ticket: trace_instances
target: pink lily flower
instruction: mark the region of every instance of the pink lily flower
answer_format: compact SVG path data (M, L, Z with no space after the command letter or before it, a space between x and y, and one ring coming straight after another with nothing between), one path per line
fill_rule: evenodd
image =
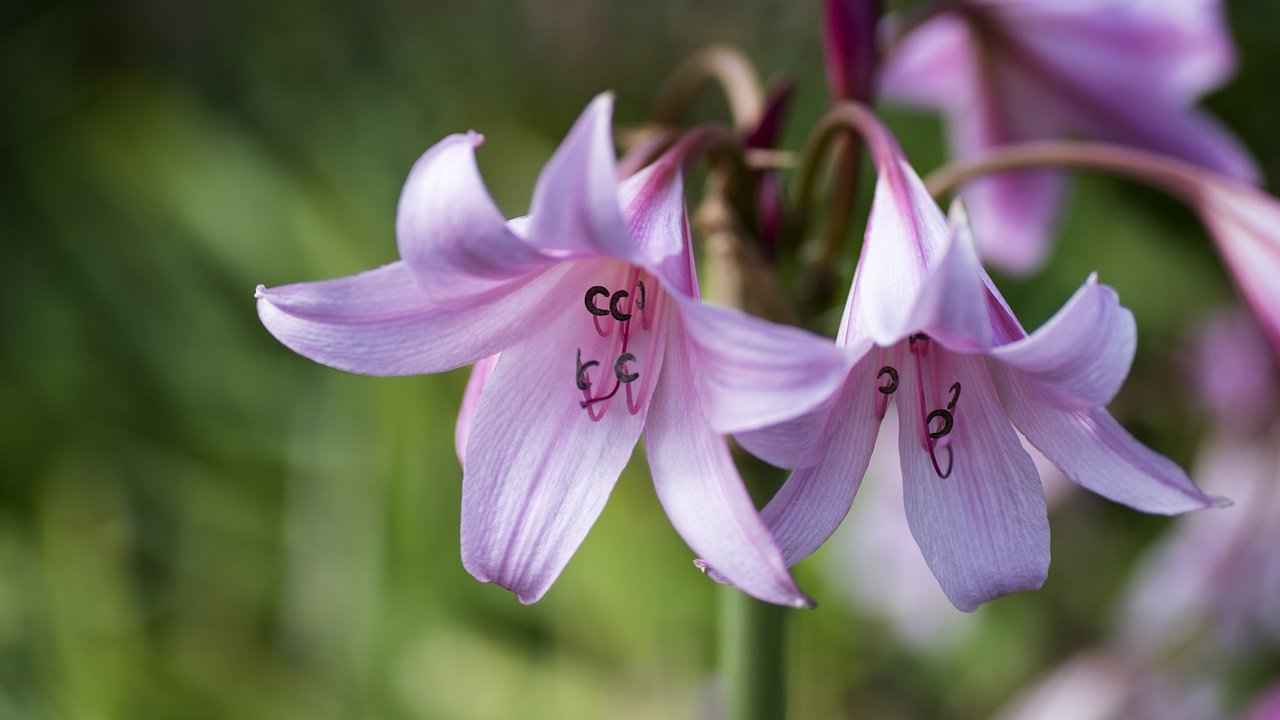
M1061 310L1034 334L1023 329L979 263L964 212L954 212L950 227L886 128L867 111L850 105L878 169L878 183L860 260L837 339L854 363L841 389L815 411L776 427L737 435L744 446L767 461L797 469L761 514L772 529L788 563L798 562L825 541L847 513L867 467L879 425L893 399L899 415L899 449L908 524L928 564L954 606L966 612L997 596L1041 586L1048 570L1049 542L1045 500L1036 466L1021 445L1014 427L1072 480L1107 498L1149 512L1172 514L1210 507L1216 500L1198 490L1178 466L1134 440L1104 409L1126 377L1137 342L1133 315L1120 306L1115 292L1090 277Z
M962 159L971 159L1003 144L1076 135L1166 154L1253 184L1260 176L1253 160L1236 139L1216 121L1194 107L1195 100L1224 83L1234 70L1234 50L1225 28L1220 0L956 0L944 11L907 34L888 59L881 84L887 99L939 109L946 115L952 153ZM965 190L983 257L1011 271L1030 272L1043 263L1062 192L1062 177L1039 169L985 178Z
M459 421L459 451L464 461L461 538L463 564L477 579L507 587L525 604L541 599L594 523L643 430L656 491L672 523L693 550L747 594L778 604L807 605L744 489L721 434L774 423L814 407L837 385L847 362L827 339L700 303L689 244L679 154L670 154L622 183L618 178L611 132L612 97L603 95L590 104L537 179L529 217L505 222L483 186L473 157L479 134L451 135L427 151L412 169L400 199L396 227L401 260L354 276L257 290L259 314L266 328L289 348L324 365L372 376L435 373L478 362Z

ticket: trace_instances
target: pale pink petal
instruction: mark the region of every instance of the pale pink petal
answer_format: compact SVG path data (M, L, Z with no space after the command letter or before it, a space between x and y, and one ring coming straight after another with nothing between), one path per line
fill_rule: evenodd
M1029 441L1075 482L1109 499L1148 513L1176 514L1210 507L1221 502L1200 491L1176 464L1151 450L1128 434L1106 411L1100 408L1080 408L1078 402L1066 400L1016 369L993 362L989 365L1007 415Z
M465 450L470 433L475 411L485 384L496 366L499 355L494 355L482 359L473 366L463 397L455 427L455 450L460 463L465 462Z
M828 425L833 422L832 415L836 411L841 393L837 392L812 410L795 418L759 429L735 433L734 438L748 452L778 467L790 469L812 466L820 461L827 448L825 432Z
M544 167L535 187L531 203L527 241L540 250L576 256L605 255L624 260L635 260L636 249L619 208L617 163L613 144L611 122L613 99L608 93L594 99L577 121L557 150Z
M894 142L883 155L875 153L879 174L860 259L839 336L843 344L855 346L864 338L882 346L890 346L916 329L910 317L930 267L949 245L951 232L943 214Z
M924 441L924 415L912 394L919 381L913 362L902 363L902 387L896 395L900 420L899 443L904 482L904 497L909 525L924 556L950 601L960 610L970 612L983 602L1017 591L1040 588L1047 574L1049 559L1049 532L1044 497L1037 471L997 401L981 357L954 354L938 348L925 362L938 364L925 372L963 386L955 408L952 432L939 440L950 447L935 450L944 473L948 462L952 463L949 477L938 477ZM925 412L935 409L930 402Z
M951 240L932 265L929 275L922 285L911 314L910 325L923 331L953 350L982 351L991 345L995 335L986 304L985 275L974 248L972 235L963 204L956 202L953 206L951 221Z
M668 287L685 295L697 296L697 289L694 274L689 231L683 192L683 179L679 163L668 157L664 157L623 181L618 194L624 217L635 241L641 264L663 280Z
M1000 22L1053 64L1095 83L1126 83L1185 105L1226 82L1234 71L1235 61L1231 39L1227 31L1221 0L1038 0L1034 3L999 0L968 0L974 4L1000 11Z
M759 517L735 467L724 438L711 429L700 402L701 394L696 380L701 371L697 354L686 343L688 338L673 321L664 370L655 393L645 433L647 454L658 498L676 530L716 578L731 583L749 595L768 602L799 607L812 606L811 601L795 586L772 535Z
M1091 275L1086 282L1052 318L1028 337L990 350L991 357L1088 406L1104 406L1115 396L1128 373L1136 347L1136 324L1131 312L1120 306L1117 294L1112 288L1098 284L1096 275Z
M585 393L577 388L577 361L601 363L585 373L595 395L605 394L600 385L612 385L614 363L620 351L616 332L603 337L594 328L594 318L581 307L581 289L596 284L617 284L627 271L622 265L600 260L579 265L571 277L576 290L564 294L562 306L538 319L536 333L520 343L503 349L492 375L484 385L467 440L462 497L462 561L469 572L479 580L498 584L514 592L522 603L536 602L550 587L597 518L644 425L651 389L661 369L662 318L657 318L649 330L636 330L628 350L639 359L625 367L641 375L630 403L624 390L596 407L598 421L581 405Z
M811 554L829 538L847 514L867 468L880 425L876 410L877 399L884 396L877 390L879 365L868 355L853 369L844 387L837 395L825 427L815 428L822 451L818 464L795 471L762 512L761 516L772 532L788 565L793 565Z
M527 245L508 228L504 218L491 199L478 172L473 150L484 140L475 132L464 135L452 135L433 146L415 163L401 193L396 218L397 243L402 260L412 269L421 286L423 296L440 305L457 306L474 303L473 298L500 291L506 283L539 267L548 261L541 253Z
M548 311L544 304L565 275L565 266L554 267L504 286L508 294L455 310L443 309L426 299L408 266L400 261L355 275L323 281L257 289L258 313L267 330L290 349L319 363L350 372L379 376L424 374L445 371L478 361L532 332L530 319Z
M965 99L974 81L974 55L968 26L960 17L950 13L939 16L914 29L899 41L880 70L879 90L887 99L896 102L927 107L946 107ZM892 15L885 23L897 22L900 18Z
M1280 206L1280 201L1246 186L1213 179L1206 175L1201 178L1197 207L1212 235L1243 296L1258 318L1276 353L1280 356L1280 280Z
M695 378L708 422L719 433L733 433L765 427L797 416L811 410L837 390L851 364L850 358L830 340L797 328L774 324L732 309L703 304L697 300L673 293L687 334L689 349L694 355Z

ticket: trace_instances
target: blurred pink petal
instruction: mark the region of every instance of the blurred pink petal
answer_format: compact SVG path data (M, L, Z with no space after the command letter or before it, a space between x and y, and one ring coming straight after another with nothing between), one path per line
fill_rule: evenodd
M1243 146L1214 120L1193 107L1196 99L1224 83L1234 69L1234 51L1226 31L1220 2L1213 0L1088 0L1080 3L1057 0L959 0L949 9L907 34L893 51L881 80L886 98L940 109L947 117L952 151L957 157L972 158L1002 144L1077 135L1134 146L1170 155L1251 183L1258 179L1257 167ZM965 192L984 257L1011 271L1033 271L1043 262L1061 194L1060 180L1045 171L1022 171L975 181Z

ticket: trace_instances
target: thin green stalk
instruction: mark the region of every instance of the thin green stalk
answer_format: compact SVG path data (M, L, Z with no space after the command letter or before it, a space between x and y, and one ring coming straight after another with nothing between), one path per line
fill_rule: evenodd
M720 662L725 701L724 720L778 720L786 715L786 631L787 615L791 609L758 601L729 586L720 589Z

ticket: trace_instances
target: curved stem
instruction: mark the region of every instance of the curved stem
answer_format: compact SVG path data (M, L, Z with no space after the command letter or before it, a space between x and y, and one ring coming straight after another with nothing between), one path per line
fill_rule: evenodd
M703 84L714 81L721 87L725 94L735 129L748 130L754 127L763 113L765 102L761 83L753 65L741 51L730 46L716 45L705 49L689 58L676 69L658 94L651 120L662 125L678 125Z
M973 159L955 161L929 175L925 182L930 193L936 198L949 193L967 181L992 173L1037 168L1075 168L1097 170L1126 177L1161 189L1183 200L1192 201L1198 194L1205 170L1162 155L1109 144L1071 141L1045 141L1025 143L1000 147Z

